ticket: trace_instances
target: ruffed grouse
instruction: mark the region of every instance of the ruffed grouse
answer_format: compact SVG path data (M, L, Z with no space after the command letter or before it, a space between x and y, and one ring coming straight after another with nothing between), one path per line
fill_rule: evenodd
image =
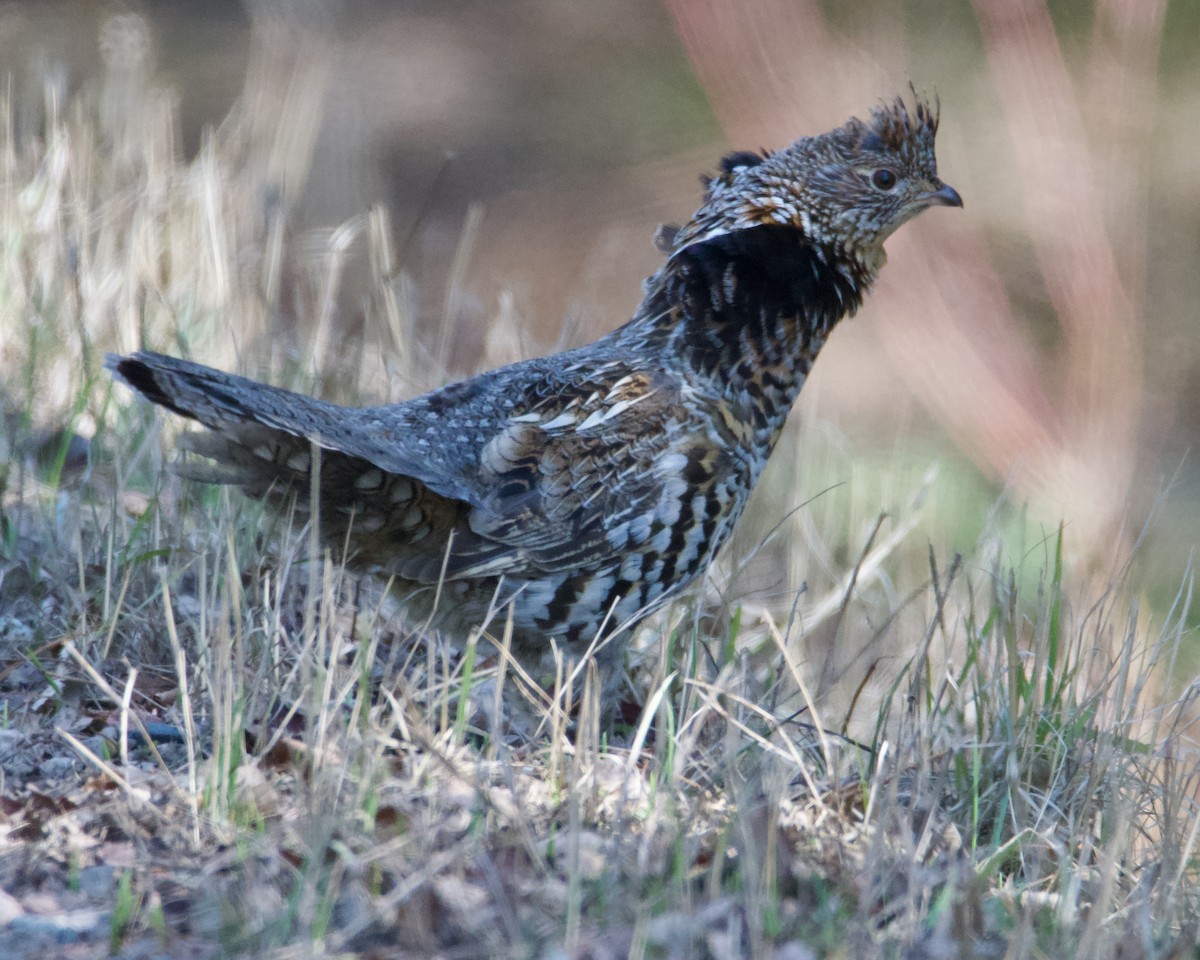
M347 408L148 351L107 360L119 378L150 400L205 425L212 433L191 435L191 448L217 462L215 476L256 497L309 499L312 464L319 462L319 532L337 557L348 544L352 567L391 578L411 621L464 633L492 610L513 618L515 654L532 660L549 649L552 637L577 655L602 636L601 666L611 675L630 628L662 599L700 575L738 520L817 354L837 320L854 312L886 259L882 243L897 227L931 205L962 206L958 193L938 179L935 160L936 108L920 100L911 108L899 99L829 132L762 155L742 151L724 159L690 222L658 235L667 262L646 282L643 302L630 322L587 346L497 369L396 405Z

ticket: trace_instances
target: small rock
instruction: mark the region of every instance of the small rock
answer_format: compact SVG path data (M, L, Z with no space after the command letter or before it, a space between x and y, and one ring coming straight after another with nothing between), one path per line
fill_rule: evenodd
M110 919L110 911L95 909L87 909L44 916L26 914L15 918L5 927L10 936L48 943L67 944L89 939L107 937Z
M111 894L115 880L115 868L107 864L98 864L82 869L78 875L79 890L90 899L107 901Z
M813 948L795 941L779 945L772 955L772 960L817 960L817 955Z
M46 780L55 780L68 774L74 769L76 762L75 757L61 756L47 759L41 764L41 773Z
M17 899L4 891L0 889L0 927L4 927L23 914L24 910Z

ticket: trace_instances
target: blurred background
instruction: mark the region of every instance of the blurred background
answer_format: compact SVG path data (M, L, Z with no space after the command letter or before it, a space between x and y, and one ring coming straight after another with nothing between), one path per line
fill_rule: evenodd
M918 533L906 528L919 569L928 550L974 556L989 538L1043 562L1060 520L1073 564L1105 583L1132 557L1151 609L1166 610L1186 575L1200 530L1200 469L1193 447L1200 418L1200 4L1191 0L913 0L840 4L810 0L507 0L230 0L103 3L92 0L33 0L0 5L0 58L10 75L9 169L43 176L51 149L47 117L82 103L101 118L97 155L130 154L128 179L108 183L109 195L151 197L218 171L230 189L221 213L225 260L191 255L153 215L141 297L107 297L100 281L71 295L77 310L116 319L96 340L101 349L186 346L198 361L262 372L265 357L308 357L323 376L370 360L374 370L333 396L396 400L487 366L586 341L628 319L660 257L651 243L657 223L684 221L699 201L699 177L730 149L772 148L834 126L913 86L940 99L939 171L965 198L965 211L934 210L898 233L876 292L827 345L733 552L745 556L782 523L787 543L739 583L738 596L770 604L806 582L818 597L856 561L879 514L920 515ZM11 300L0 322L0 362L9 381L28 348L27 324L64 322ZM45 140L26 168L12 145ZM132 225L112 242L141 243ZM198 294L198 272L216 277Z

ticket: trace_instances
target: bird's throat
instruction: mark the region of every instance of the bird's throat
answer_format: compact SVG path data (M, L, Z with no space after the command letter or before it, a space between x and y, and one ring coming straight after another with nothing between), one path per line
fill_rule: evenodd
M786 412L834 324L857 309L874 275L871 266L809 241L799 229L767 225L715 237L677 252L648 284L646 299L630 327L654 331L668 351L682 356L695 376L726 394L769 395L770 407Z

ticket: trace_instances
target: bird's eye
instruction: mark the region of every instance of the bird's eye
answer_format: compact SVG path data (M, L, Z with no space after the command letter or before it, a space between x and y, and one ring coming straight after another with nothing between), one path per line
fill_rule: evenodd
M889 191L894 188L897 182L897 176L892 170L884 168L875 171L872 176L872 182L874 187L882 191Z

